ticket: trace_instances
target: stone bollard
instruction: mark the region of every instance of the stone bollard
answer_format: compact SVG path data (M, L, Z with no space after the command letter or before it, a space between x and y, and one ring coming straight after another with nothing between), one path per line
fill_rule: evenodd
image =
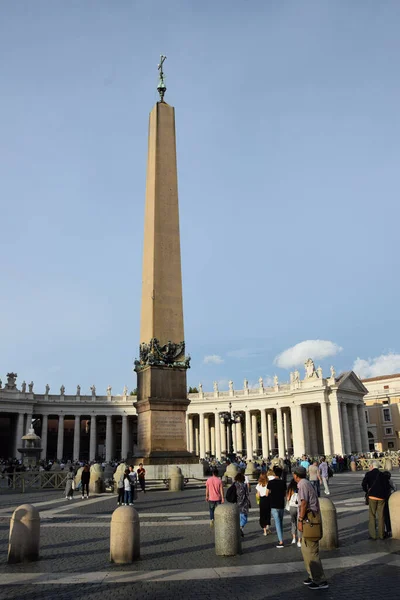
M386 458L385 462L384 463L384 470L388 471L392 471L393 465L392 460L390 458Z
M337 515L335 506L331 500L327 498L319 498L322 523L322 530L323 536L319 544L321 550L331 550L337 548L339 544L338 535Z
M356 462L355 461L351 461L350 466L352 472L356 472L357 470Z
M224 476L226 484L231 484L234 480L234 479L240 470L238 466L230 463L226 469Z
M225 502L216 507L214 515L215 545L215 552L217 556L234 556L241 553L241 540L240 527L239 510L236 504Z
M169 491L177 492L178 491L182 491L184 488L184 478L182 472L180 468L176 466L170 466L168 470L169 487Z
M100 463L94 463L90 468L90 476L89 489L90 493L96 493L96 494L104 492L104 480L103 469Z
M17 563L27 561L35 561L39 559L40 525L40 516L37 508L29 504L25 504L18 507L14 512L11 518L10 527L8 553L8 563Z
M110 539L110 561L117 564L126 564L131 563L140 558L140 528L139 515L133 506L122 506L113 511L111 520Z
M392 539L400 539L400 491L395 491L397 492L392 493L389 499L389 511L391 524L392 534Z
M247 474L250 478L254 478L257 477L257 470L255 465L253 461L249 461L246 466L245 473L246 476Z

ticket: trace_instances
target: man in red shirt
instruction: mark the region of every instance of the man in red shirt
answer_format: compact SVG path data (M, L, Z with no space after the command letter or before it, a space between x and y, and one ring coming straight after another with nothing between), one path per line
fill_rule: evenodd
M146 472L143 466L143 463L140 463L137 472L138 479L142 492L145 493L145 476Z
M209 504L210 522L210 527L214 527L214 512L217 505L224 502L224 496L223 485L221 480L218 476L218 469L214 468L212 472L212 476L207 480L206 485L206 500Z

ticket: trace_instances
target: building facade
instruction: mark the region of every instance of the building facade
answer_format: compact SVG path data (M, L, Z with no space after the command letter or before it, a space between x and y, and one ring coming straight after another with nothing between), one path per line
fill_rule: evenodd
M394 375L380 376L361 380L368 390L368 394L364 397L368 433L369 449L371 451L375 450L380 452L393 450L395 451L400 450L400 374L392 374Z
M204 394L201 384L198 394L189 394L190 403L187 416L188 426L188 450L202 457L214 456L218 459L224 457L232 448L235 453L249 457L259 456L266 457L271 454L283 456L287 453L299 456L305 452L311 454L349 454L353 452L363 452L368 450L368 439L363 398L368 391L358 377L351 370L337 377L332 366L330 378L324 378L321 369L315 369L313 361L309 359L305 365L306 370L304 379L300 379L300 373L296 371L290 375L290 383L280 384L275 376L273 387L265 387L260 377L258 389L250 389L246 380L241 390L234 390L233 382L229 382L229 392L220 392L215 382L213 392ZM233 416L227 418L228 413Z
M216 383L212 392L204 392L201 385L198 393L188 395L190 402L186 416L187 446L189 451L200 458L212 456L222 460L231 451L246 457L293 454L346 454L369 451L370 447L364 396L369 392L352 370L337 377L333 368L329 377L324 377L321 368L315 369L312 359L306 362L305 376L302 380L298 371L290 374L290 383L280 383L276 377L273 386L265 387L261 377L257 389L251 389L245 379L243 389L235 390L233 382L229 382L229 391L220 391ZM23 382L18 389L15 374L9 374L7 384L0 391L0 457L21 457L18 451L22 437L33 423L35 431L42 439L42 459L114 460L133 456L137 448L137 414L134 404L136 398L128 394L126 387L121 395L113 395L110 387L105 396L98 396L94 385L91 389L91 395L82 395L79 385L74 395L66 395L64 385L60 389L60 394L53 395L47 386L44 394L36 394L32 381L28 386Z

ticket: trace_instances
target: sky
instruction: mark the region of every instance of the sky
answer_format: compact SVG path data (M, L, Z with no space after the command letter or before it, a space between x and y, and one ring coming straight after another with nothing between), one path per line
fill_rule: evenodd
M148 115L156 100L158 55L165 54L166 100L176 111L181 240L186 348L193 358L187 384L210 390L214 380L225 390L231 378L239 390L245 378L254 386L261 375L267 384L275 374L283 381L310 356L328 375L331 363L338 372L353 369L363 377L400 372L399 271L398 230L399 217L400 91L398 71L400 2L394 1L264 0L143 1L127 0L4 0L0 5L1 96L0 101L0 203L1 213L0 376L15 370L20 380L33 381L39 394L48 382L54 394L63 383L70 394L81 384L83 394L94 383L99 394L110 384L115 394L137 386L132 362L138 356Z

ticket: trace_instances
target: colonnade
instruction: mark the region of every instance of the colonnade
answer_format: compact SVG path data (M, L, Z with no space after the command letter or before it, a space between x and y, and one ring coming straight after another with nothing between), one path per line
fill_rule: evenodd
M98 455L98 419L106 419L105 444L105 461L110 461L115 457L116 435L116 419L122 419L121 436L121 458L126 458L129 452L133 450L132 429L133 424L130 420L130 416L126 414L120 415L71 415L67 414L51 415L46 414L38 415L30 413L17 413L14 444L14 456L19 456L18 450L22 445L21 439L28 431L34 418L39 418L41 422L40 432L36 429L41 438L41 457L44 461L47 457L49 421L57 420L57 442L56 457L60 460L64 458L65 426L65 420L74 420L73 441L73 460L79 460L81 456L82 419L85 421L85 428L89 433L89 450L88 457L90 461L95 460Z
M197 407L193 402L187 416L187 436L188 450L202 458L214 456L219 460L228 454L232 445L234 453L248 458L290 454L300 456L304 453L314 456L319 455L345 454L368 451L369 446L364 403L341 402L336 400L331 402L323 402L282 406L237 410L233 413L232 422L228 424L221 414L226 414L221 408L211 412L195 412Z

